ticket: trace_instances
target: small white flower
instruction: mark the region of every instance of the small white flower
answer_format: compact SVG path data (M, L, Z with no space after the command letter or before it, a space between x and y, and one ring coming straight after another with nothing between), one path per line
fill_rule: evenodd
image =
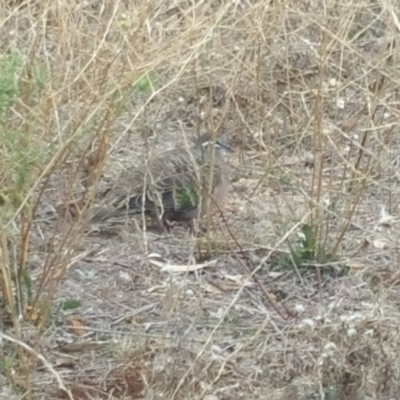
M329 81L329 85L333 87L336 87L337 85L337 80L335 78L331 78Z
M345 107L345 99L343 98L338 98L336 104L339 109L344 109Z
M315 327L315 323L312 319L308 318L306 318L301 321L301 326L304 327L314 328Z
M296 304L295 307L295 311L299 313L301 313L305 311L305 309L304 305L300 304Z
M350 337L355 336L357 333L356 329L352 328L351 328L347 330L347 336Z

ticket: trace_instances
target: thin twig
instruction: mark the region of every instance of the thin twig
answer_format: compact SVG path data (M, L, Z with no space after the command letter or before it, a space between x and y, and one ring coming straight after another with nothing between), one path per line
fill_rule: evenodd
M0 338L12 343L16 344L26 350L40 360L48 370L56 379L58 383L60 389L67 393L69 399L74 400L73 396L69 389L68 390L62 381L60 376L54 369L50 363L44 358L44 356L38 353L32 348L25 343L13 338L10 336L0 332Z

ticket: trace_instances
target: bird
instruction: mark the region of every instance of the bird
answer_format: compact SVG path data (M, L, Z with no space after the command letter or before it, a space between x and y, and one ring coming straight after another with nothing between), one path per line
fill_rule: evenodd
M169 230L171 226L170 221L186 221L191 229L194 229L194 220L206 211L207 198L213 203L220 203L228 193L230 184L226 165L223 159L223 150L233 152L232 148L227 144L213 137L212 133L205 133L199 137L192 149L185 147L174 148L158 156L151 157L136 168L126 171L113 188L108 189L104 195L110 199L110 206L95 208L92 214L91 222L98 222L121 215L144 214L154 218L163 229Z

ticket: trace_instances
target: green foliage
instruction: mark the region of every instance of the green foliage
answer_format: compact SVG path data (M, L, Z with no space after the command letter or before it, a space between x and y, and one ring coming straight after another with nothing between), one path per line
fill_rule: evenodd
M16 53L0 58L0 146L2 157L0 161L1 182L0 191L0 201L2 206L0 218L8 218L22 202L31 186L32 182L45 159L44 147L34 134L35 126L34 120L30 121L30 114L24 117L22 121L20 116L15 116L19 106L18 98L22 98L29 103L29 108L34 109L40 100L40 94L45 86L47 75L44 66L30 66L29 80L25 75L27 68L24 69L22 56Z
M299 254L301 262L312 262L316 257L316 244L317 240L315 230L309 224L304 224L302 227L302 232L304 237L300 244L299 249Z
M141 77L135 82L134 87L134 94L141 93L148 93L154 90L154 87L157 80L156 74L154 72L150 71Z
M0 122L2 126L5 122L5 118L8 111L15 101L17 97L18 93L18 82L22 67L22 57L18 54L14 53L6 57L0 58Z
M271 269L278 270L292 270L295 268L300 272L306 272L315 271L316 268L319 268L323 275L327 273L329 275L341 275L347 272L348 269L338 263L338 256L334 254L328 244L319 238L317 228L318 227L305 224L301 227L303 237L300 242L294 245L288 242L290 253L281 258L277 259Z
M145 97L150 94L154 92L157 81L157 76L154 72L150 71L143 75L130 85L126 87L120 88L119 85L112 86L111 91L111 103L113 106L114 114L119 115L123 112L128 110L129 104L136 101L140 97Z
M61 307L63 311L73 310L78 308L81 307L82 304L80 300L74 299L67 299L61 303Z
M22 276L22 280L21 281L23 284L23 286L26 290L27 297L30 299L32 296L32 279L27 270L26 269L22 269L21 272Z
M6 356L4 353L0 359L0 374L7 376L12 371L18 366L18 360L17 355L15 351L12 346L5 346L7 347Z
M324 246L317 236L317 227L304 224L301 228L303 236L302 240L296 246L292 246L289 242L290 252L290 262L293 266L293 262L300 269L308 268L314 264L323 264L335 261L336 257L331 253L329 249Z
M40 95L42 91L46 88L46 83L50 80L50 76L49 72L47 68L44 64L38 64L33 67L32 74L32 85L34 90L37 95Z
M0 290L7 292L6 287L11 288L17 294L15 298L18 303L11 301L8 306L12 314L17 315L17 310L24 310L25 306L32 297L32 280L25 263L26 259L20 256L29 244L29 226L26 222L32 220L32 201L30 197L30 191L36 182L39 174L46 162L47 143L41 139L43 136L41 114L42 101L48 75L44 65L37 65L24 59L19 53L14 52L10 54L0 57L0 201L0 223L2 227L3 243L7 243L9 250L9 256L8 263L13 272L2 286ZM14 237L10 226L16 226L10 223L13 217L21 218L18 225L21 229L19 237Z

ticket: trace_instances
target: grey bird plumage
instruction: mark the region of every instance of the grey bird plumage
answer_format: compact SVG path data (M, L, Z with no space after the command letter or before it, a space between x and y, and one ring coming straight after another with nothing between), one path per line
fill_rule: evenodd
M205 210L206 199L211 197L211 203L219 203L226 195L229 188L229 182L227 170L221 153L224 149L232 151L227 145L214 138L209 134L204 134L197 141L193 149L183 147L170 150L157 157L150 157L147 162L135 169L126 173L115 186L106 193L109 205L95 209L93 213L92 222L102 221L115 216L144 213L154 218L165 227L169 226L167 221L186 221L190 223Z

